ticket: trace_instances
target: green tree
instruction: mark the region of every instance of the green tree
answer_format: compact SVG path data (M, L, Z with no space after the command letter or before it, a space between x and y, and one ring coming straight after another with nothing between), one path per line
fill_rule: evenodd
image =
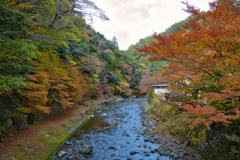
M119 49L117 38L114 36L112 39L112 43Z
M82 17L82 16L91 20L92 20L93 16L96 16L103 20L109 20L109 18L105 15L104 11L95 5L95 3L89 0L64 0L62 1L55 1L56 11L55 15L51 22L49 23L48 28L51 29L54 27L55 23L61 19L65 16L72 14L72 15L77 14ZM93 13L92 11L93 9Z
M154 99L154 95L152 87L151 87L148 94L148 100L147 98L148 104L151 104L152 102L153 97Z

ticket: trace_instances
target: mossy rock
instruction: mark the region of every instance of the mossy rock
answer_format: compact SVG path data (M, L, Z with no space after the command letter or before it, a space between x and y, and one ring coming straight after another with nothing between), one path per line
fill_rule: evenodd
M201 158L204 159L209 159L228 160L240 160L240 156L239 149L240 151L240 146L239 142L228 139L229 135L227 137L224 133L213 131L209 131L208 130L206 139L207 143L202 142L201 141L197 147L201 154Z
M20 117L15 117L17 118L13 119L13 123L19 131L22 131L28 128L27 121L27 116L18 116Z
M44 113L40 112L36 112L38 113L33 113L29 114L27 118L27 122L30 124L35 124L33 125L38 124L45 119L44 117Z
M2 126L6 128L7 128L11 127L13 123L12 119L8 119L4 121L3 120L3 125Z

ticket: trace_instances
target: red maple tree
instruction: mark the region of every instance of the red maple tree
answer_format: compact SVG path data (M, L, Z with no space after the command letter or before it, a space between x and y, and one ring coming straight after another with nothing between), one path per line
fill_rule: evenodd
M145 46L137 49L142 55L146 55L148 59L153 61L162 60L171 62L161 74L168 79L172 87L182 93L191 98L190 105L181 106L187 111L185 113L190 115L190 119L185 119L195 125L204 124L209 130L211 124L214 122L218 122L231 123L230 119L234 119L239 118L240 97L240 39L239 35L240 31L240 8L236 0L221 1L220 0L210 3L210 10L204 14L194 6L189 5L188 2L183 3L188 7L185 11L194 15L194 18L190 19L183 27L184 28L168 36L154 33L153 38L157 39L157 42L152 42L149 46ZM207 99L207 104L205 103Z

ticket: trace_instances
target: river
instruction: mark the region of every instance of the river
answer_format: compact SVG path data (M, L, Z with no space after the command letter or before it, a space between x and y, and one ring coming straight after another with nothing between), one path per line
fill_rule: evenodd
M154 143L145 133L147 128L143 124L141 119L143 111L141 103L146 99L141 98L137 99L126 99L113 103L109 103L101 107L101 112L97 113L93 116L72 136L59 148L57 152L51 160L69 160L67 159L78 160L86 159L93 160L154 160L158 159L165 160L169 160L170 158L166 156L161 156L158 154L159 144ZM91 146L91 154L84 154L83 151L84 146ZM67 153L59 159L58 154L61 150Z

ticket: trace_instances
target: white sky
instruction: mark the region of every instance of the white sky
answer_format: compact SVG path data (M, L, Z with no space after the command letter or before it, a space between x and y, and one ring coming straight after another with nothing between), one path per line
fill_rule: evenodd
M180 2L186 0L93 0L99 8L105 10L106 14L110 19L110 21L103 21L95 17L92 25L94 29L104 35L107 39L111 40L115 35L117 39L120 50L126 50L131 44L135 44L141 39L153 34L155 32L160 33L164 31L173 24L182 20L183 20L190 15L181 9L186 8L184 4ZM199 8L203 11L207 11L209 9L208 2L213 0L188 0L190 5L194 5Z

